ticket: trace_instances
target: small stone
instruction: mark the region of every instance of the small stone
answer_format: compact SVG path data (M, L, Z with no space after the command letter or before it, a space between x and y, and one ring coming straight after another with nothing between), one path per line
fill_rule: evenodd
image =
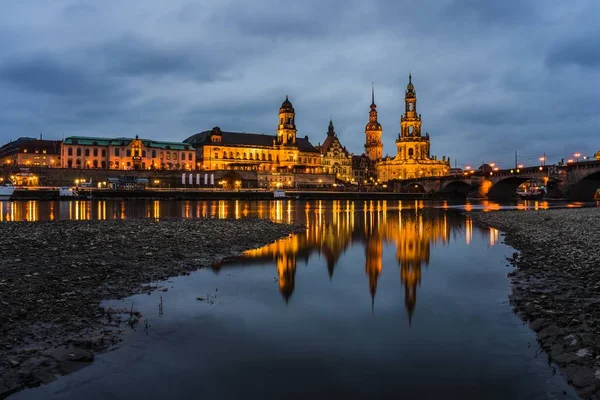
M589 350L584 348L585 349L581 349L576 352L576 355L580 357L584 357L588 355L589 354Z

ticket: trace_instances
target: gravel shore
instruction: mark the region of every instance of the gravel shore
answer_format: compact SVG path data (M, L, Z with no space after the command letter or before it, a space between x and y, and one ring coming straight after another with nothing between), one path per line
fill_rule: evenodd
M98 306L102 300L123 298L134 294L158 289L147 284L192 271L238 254L245 250L262 246L293 233L301 231L301 227L255 219L231 220L204 219L194 220L178 220L73 221L26 223L0 223L0 365L0 399L28 386L34 386L54 380L56 375L68 373L94 360L94 354L105 351L118 342L121 323L136 324L144 318L134 310L106 310Z
M510 275L513 283L511 301L516 311L537 333L537 339L551 361L557 365L583 399L600 399L600 208L581 209L564 209L537 211L518 211L478 212L470 214L474 221L487 226L492 226L506 233L505 242L520 251L509 260L517 267Z

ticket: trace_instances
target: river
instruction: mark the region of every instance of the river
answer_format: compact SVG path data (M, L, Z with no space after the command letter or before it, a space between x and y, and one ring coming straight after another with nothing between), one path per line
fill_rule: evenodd
M2 220L27 220L199 217L234 218L254 217L306 224L306 232L245 253L242 257L160 283L166 290L104 303L106 307L135 308L144 316L134 328L127 331L118 349L98 356L92 365L41 387L19 392L10 399L107 399L201 398L208 399L267 398L326 398L561 399L577 397L539 349L533 332L513 313L507 298L511 288L506 274L511 271L506 260L515 251L502 243L498 230L479 227L455 209L496 209L504 207L536 210L550 206L547 202L513 204L479 203L455 205L445 203L365 201L280 201L155 202L151 201L41 202L1 203Z

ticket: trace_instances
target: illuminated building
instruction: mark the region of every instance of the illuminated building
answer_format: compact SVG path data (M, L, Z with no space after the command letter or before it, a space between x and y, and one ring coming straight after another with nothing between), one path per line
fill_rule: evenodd
M295 111L287 96L279 110L279 117L276 135L222 131L219 127L215 127L211 130L198 133L187 138L185 142L193 145L197 152L197 164L199 168L206 170L234 170L268 172L321 173L321 156L319 152L310 142L307 136L298 139L295 121Z
M338 180L349 181L352 179L352 156L340 142L334 129L333 122L330 120L328 128L327 136L323 144L316 147L321 154L321 161L323 173L333 174Z
M374 89L372 86L372 102L370 106L369 121L365 128L366 142L364 146L366 155L371 161L379 161L382 157L383 145L381 140L382 134L382 127L378 120L377 107L374 101Z
M421 127L421 115L417 113L417 98L410 74L409 81L405 94L405 112L401 117L399 137L396 141L397 154L394 158L386 157L376 164L378 179L383 182L396 179L408 179L429 176L443 176L449 174L450 162L445 156L439 161L436 156L430 156L430 141L429 132L422 136Z
M597 153L596 151L594 158L595 157L596 160L600 160L600 151L599 149Z
M10 165L30 167L30 166L47 167L60 166L61 141L37 139L35 138L22 137L0 147L0 165L10 166Z
M193 170L196 163L195 158L196 154L192 146L186 143L176 142L166 142L135 138L117 138L113 139L90 137L78 137L74 136L65 138L62 145L61 162L63 168L79 168L125 170L146 170L150 169L163 170Z

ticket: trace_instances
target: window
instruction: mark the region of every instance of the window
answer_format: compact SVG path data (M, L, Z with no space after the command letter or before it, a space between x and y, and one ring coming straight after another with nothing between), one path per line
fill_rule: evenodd
M88 157L90 156L90 150L91 149L87 148L85 150L85 156Z
M166 152L166 158L167 160L171 160L171 154L170 152Z
M98 156L98 149L96 148L94 148L93 153L94 156Z
M115 148L114 151L114 156L119 157L120 155L120 150L119 148Z
M26 153L29 151L26 149L24 149L23 152Z
M214 154L214 158L217 159L219 158L218 154L216 151Z
M152 150L152 158L156 158L156 150Z
M82 154L81 148L77 148L76 152L77 156L81 156Z
M129 150L126 150L126 155L127 157L131 157L131 150L127 149Z
M43 151L42 149L42 153L45 154L47 153L47 150L44 149Z
M268 155L268 160L271 161L272 161L272 155L270 152Z
M229 158L233 158L233 152L230 151L229 154Z
M193 154L190 152L188 155L188 161L192 161L193 157Z
M162 151L160 154L160 159L163 159L164 158L164 154Z
M224 151L223 154L223 158L226 159L227 157L227 152Z
M408 151L408 156L411 157L414 155L414 150L413 148L409 148Z
M102 157L106 157L106 149L102 149L101 153L102 155Z
M68 156L72 156L73 154L73 150L70 146L67 151L68 155Z
M146 155L146 151L144 150L142 150L142 157L144 157L145 159Z
M94 168L98 168L98 162L95 158L93 161L93 166ZM97 154L97 149L96 152Z
M177 160L177 153L175 152L173 152L172 156L173 160Z

